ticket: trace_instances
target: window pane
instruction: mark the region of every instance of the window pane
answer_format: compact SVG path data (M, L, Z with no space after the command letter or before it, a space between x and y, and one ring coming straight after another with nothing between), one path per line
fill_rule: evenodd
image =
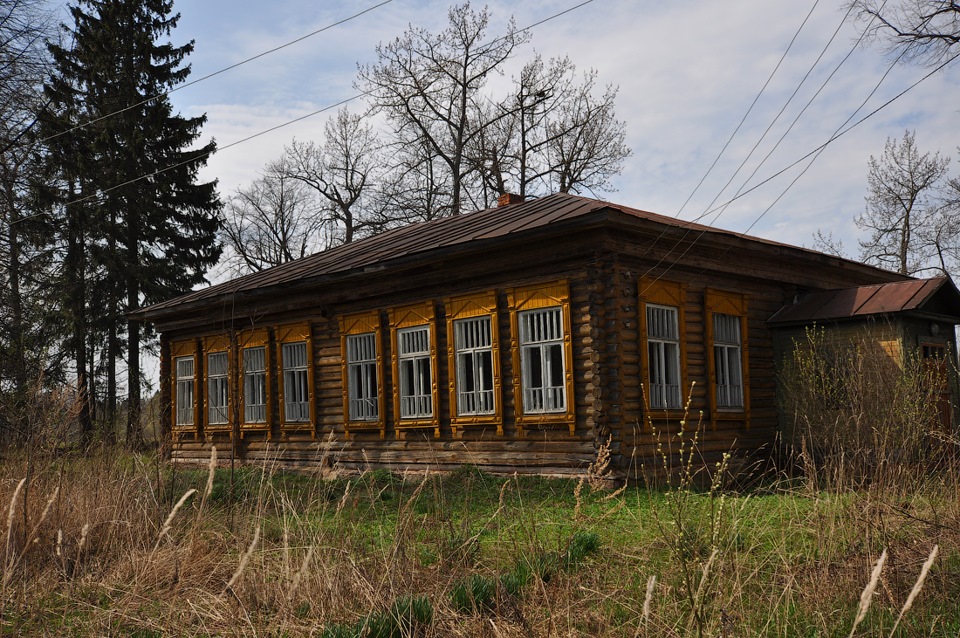
M400 418L421 418L433 416L432 397L433 392L430 347L430 330L428 325L402 329L397 332L399 366L400 370Z
M565 365L563 350L563 341L564 333L561 306L520 312L518 318L521 352L521 379L523 391L523 412L530 413L563 412L566 404Z
M492 338L492 322L490 316L482 316L454 321L454 342L456 355L457 411L458 415L492 414L495 410L493 399Z
M262 347L248 348L243 349L244 385L244 423L266 423L266 347Z
M227 377L228 367L227 352L209 353L207 359L207 386L208 424L226 424L228 420L228 381Z
M307 346L305 342L284 343L281 348L283 371L284 411L284 421L289 422L309 422L310 418Z
M358 335L348 335L347 342L349 415L350 420L359 421L378 420L378 387L376 369L376 333L366 333Z
M176 362L176 425L181 426L194 425L194 377L195 361L193 356L188 357L177 357Z

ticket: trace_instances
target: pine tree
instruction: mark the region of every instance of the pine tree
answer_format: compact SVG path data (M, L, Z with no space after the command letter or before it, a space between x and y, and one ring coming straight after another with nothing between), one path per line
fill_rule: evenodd
M92 281L84 281L85 304L77 300L70 304L71 321L85 323L77 314L95 306L103 310L94 318L105 336L107 368L107 419L112 421L116 408L116 363L126 349L128 402L127 444L139 447L142 435L139 423L141 326L125 318L126 311L187 291L205 280L205 270L219 259L219 202L215 182L197 183L197 173L216 146L212 142L194 149L206 116L186 118L174 113L166 93L186 79L191 67L182 63L193 48L193 42L180 46L160 41L169 37L179 18L170 0L82 0L70 9L73 27L65 27L71 47L50 46L56 69L46 88L52 107L48 129L64 133L53 141L57 151L48 154L62 185L73 185L62 196L66 217L86 215L75 221L85 229L86 243L75 237L67 237L85 257L84 276L92 275L103 298L91 299ZM75 335L77 367L81 369L79 335Z

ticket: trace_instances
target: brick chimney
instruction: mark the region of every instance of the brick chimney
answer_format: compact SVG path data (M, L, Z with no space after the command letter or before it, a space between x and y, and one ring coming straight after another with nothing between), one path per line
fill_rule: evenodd
M523 197L519 195L510 193L507 193L499 196L497 201L498 207L504 207L513 204L520 203L524 201Z

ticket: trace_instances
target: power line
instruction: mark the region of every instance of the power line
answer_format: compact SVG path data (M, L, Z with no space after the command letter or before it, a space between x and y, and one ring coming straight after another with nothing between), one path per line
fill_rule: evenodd
M97 193L66 202L66 205L81 203L98 199L105 194L137 182L151 178L192 162L209 157L215 153L240 145L254 139L346 104L367 95L369 91L357 94L298 117L260 131L209 152L196 155L189 159L128 180L124 182L101 190ZM528 31L594 2L596 0L586 0L520 29L518 31ZM392 1L387 0L363 12L364 13ZM45 214L45 212L23 218L19 221ZM496 42L504 37L500 37L490 42ZM263 57L267 52L254 57ZM304 36L301 40L310 36Z
M77 125L71 128L43 138L37 141L37 145L43 143L82 128L121 114L158 99L217 76L241 66L286 48L338 26L342 25L394 1L392 0L384 0L357 13L290 41L188 82L148 97L136 103Z
M798 28L776 65L746 111L738 124L700 180L680 208L674 217L679 216L713 170L743 125L774 77L819 3L820 0L816 0Z

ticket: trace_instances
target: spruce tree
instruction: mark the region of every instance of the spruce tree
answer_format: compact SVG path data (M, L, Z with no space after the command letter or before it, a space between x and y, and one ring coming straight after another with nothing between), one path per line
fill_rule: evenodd
M81 305L99 308L95 329L103 332L108 375L106 417L110 426L116 407L116 361L126 352L128 401L127 444L137 447L143 442L139 423L141 326L125 318L128 311L184 292L204 281L206 269L218 260L219 202L215 182L198 183L198 172L215 148L213 141L195 149L206 116L187 118L175 114L166 93L186 79L191 68L183 62L193 48L192 42L177 47L167 41L179 18L170 0L82 0L70 9L73 25L65 28L70 47L50 46L56 68L46 88L52 107L50 130L64 133L52 141L58 152L48 154L63 183L73 187L65 196L65 215L86 213L85 274L95 276L96 287L86 280L87 304L71 303L71 313L81 313ZM95 300L88 297L95 288L102 296ZM70 320L83 324L83 319L74 315Z

